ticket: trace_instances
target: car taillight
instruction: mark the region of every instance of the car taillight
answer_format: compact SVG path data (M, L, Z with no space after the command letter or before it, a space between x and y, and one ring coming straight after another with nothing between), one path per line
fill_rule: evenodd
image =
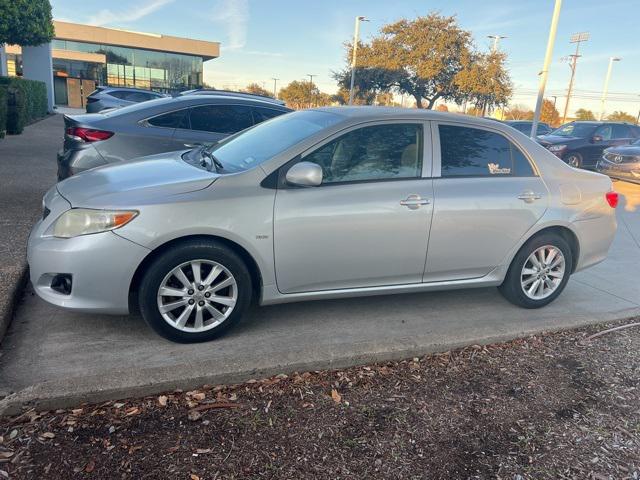
M610 207L612 208L616 208L618 204L619 200L619 194L614 191L610 191L605 194L605 196L606 200Z
M86 142L92 142L105 140L113 136L115 134L113 132L95 129L86 128L82 127L70 127L66 129L66 134L70 136Z

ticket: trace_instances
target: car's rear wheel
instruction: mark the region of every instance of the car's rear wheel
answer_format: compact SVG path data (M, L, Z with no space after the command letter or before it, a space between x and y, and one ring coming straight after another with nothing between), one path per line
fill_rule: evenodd
M551 233L544 233L529 240L520 250L513 259L503 283L499 288L504 297L512 303L525 308L539 308L548 304L560 295L567 283L572 270L573 261L571 249L567 242L559 235Z
M569 165L575 168L581 168L583 164L583 160L581 154L577 152L571 152L564 157L564 161Z
M139 295L140 310L144 319L157 333L170 340L184 343L208 341L217 337L229 329L244 316L252 299L252 281L247 268L242 259L232 250L220 243L203 241L198 240L177 245L159 255L145 272L140 286Z

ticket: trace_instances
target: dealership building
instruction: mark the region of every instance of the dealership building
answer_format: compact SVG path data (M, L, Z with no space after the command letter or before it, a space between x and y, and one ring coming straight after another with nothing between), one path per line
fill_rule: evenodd
M0 73L45 81L49 92L51 106L55 104L78 108L84 107L86 97L99 85L133 87L167 93L201 87L203 83L203 62L219 57L220 43L157 34L137 32L58 21L54 21L55 35L50 44L34 47L4 46L4 54L0 58Z

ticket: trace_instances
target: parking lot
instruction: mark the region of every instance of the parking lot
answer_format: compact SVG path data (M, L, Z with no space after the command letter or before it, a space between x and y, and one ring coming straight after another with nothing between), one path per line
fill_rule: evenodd
M274 373L344 366L374 361L408 357L429 352L447 350L455 346L507 339L545 330L566 328L640 314L640 285L637 281L637 266L640 262L640 186L617 181L614 186L624 196L618 208L618 232L608 259L602 264L573 276L565 292L552 304L540 310L524 310L511 305L493 289L484 289L324 301L255 308L248 319L226 336L214 342L192 345L181 345L168 342L155 335L139 317L116 317L65 312L42 302L28 288L1 349L0 382L3 407L12 411L23 402L34 402L44 407L154 393L174 388L188 388L203 384L235 382Z

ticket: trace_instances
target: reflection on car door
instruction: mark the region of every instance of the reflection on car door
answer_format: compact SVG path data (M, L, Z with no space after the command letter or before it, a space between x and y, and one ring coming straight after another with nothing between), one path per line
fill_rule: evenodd
M434 149L434 209L424 281L428 282L467 279L485 276L503 261L508 253L543 214L547 207L548 193L545 185L520 149L506 137L497 131L455 124L441 123L433 126L437 129L434 136L439 144Z
M284 293L416 283L422 282L432 210L432 179L423 177L423 170L431 172L431 143L424 149L423 123L387 123L352 129L326 142L300 159L319 164L323 170L323 184L316 187L298 188L284 185L277 190L274 208L274 246L276 273L278 289ZM281 177L291 165L283 167Z

